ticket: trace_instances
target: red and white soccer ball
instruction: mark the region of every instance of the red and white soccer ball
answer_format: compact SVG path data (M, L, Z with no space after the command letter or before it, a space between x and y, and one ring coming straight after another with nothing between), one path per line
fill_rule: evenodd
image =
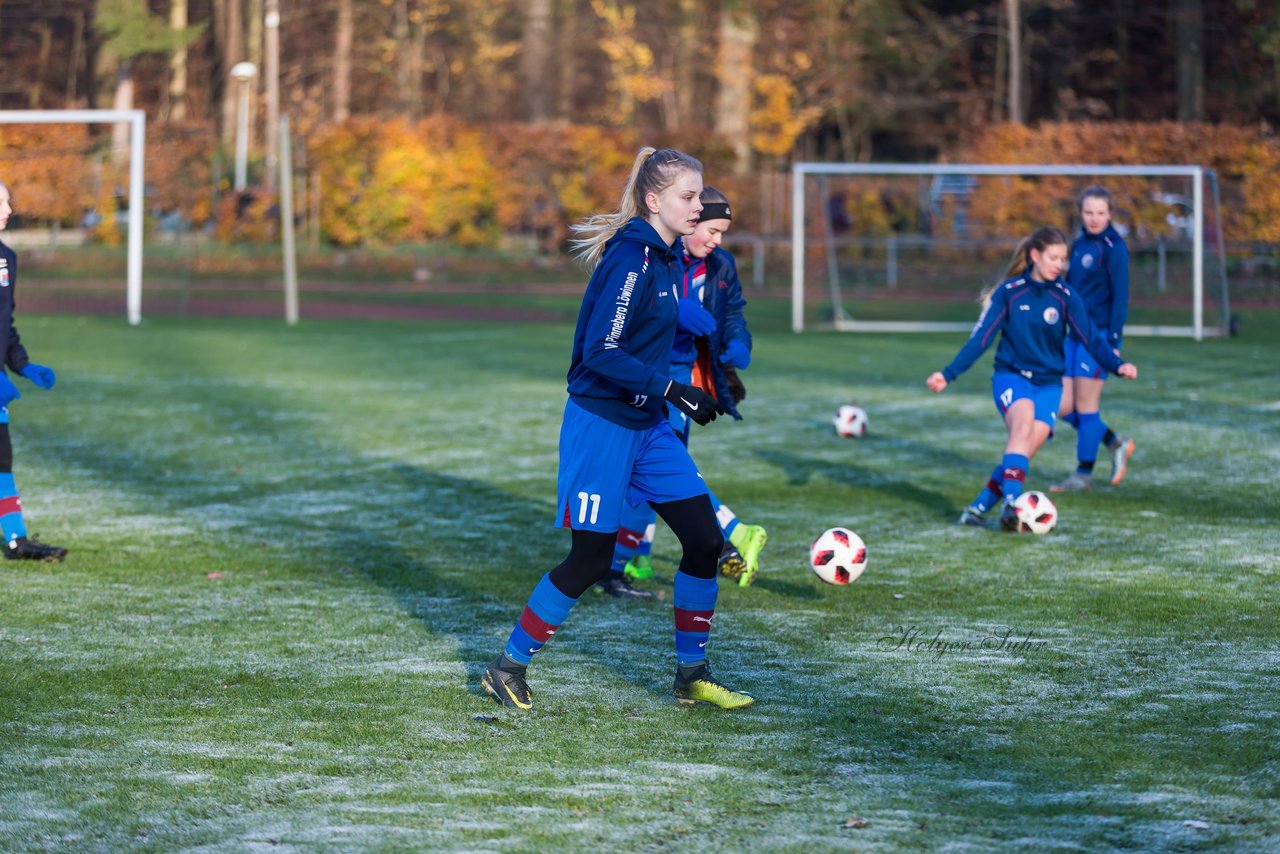
M835 527L824 532L811 544L810 565L817 576L827 583L842 586L855 581L864 571L867 561L867 551L863 540L855 533L845 528Z
M848 438L860 438L866 435L869 423L868 415L861 407L854 405L843 405L838 408L833 420L835 431L838 435Z
M1041 491L1028 491L1018 495L1013 504L1018 521L1018 529L1020 533L1046 534L1053 530L1057 523L1058 512L1053 502Z

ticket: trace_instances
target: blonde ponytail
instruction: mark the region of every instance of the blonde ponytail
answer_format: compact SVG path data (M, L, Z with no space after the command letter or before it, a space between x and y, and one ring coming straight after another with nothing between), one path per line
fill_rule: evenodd
M648 213L644 200L649 193L659 193L674 183L678 176L685 171L693 171L701 175L703 169L701 161L675 149L656 149L644 146L638 153L620 200L618 210L612 213L595 215L571 226L571 231L580 236L570 240L571 251L588 270L594 270L603 255L606 244L629 220L638 215L643 216Z

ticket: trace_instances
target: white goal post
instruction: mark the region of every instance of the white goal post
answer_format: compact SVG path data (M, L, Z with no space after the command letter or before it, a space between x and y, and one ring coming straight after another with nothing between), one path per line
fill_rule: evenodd
M0 124L44 124L127 123L131 125L130 144L130 169L127 250L127 292L126 299L128 323L138 325L141 320L143 227L145 206L144 186L145 112L141 110L82 109L78 110L0 110Z
M917 176L922 177L957 176L963 177L1000 176L1031 178L1046 176L1070 176L1088 179L1122 176L1150 178L1175 177L1191 179L1191 281L1192 321L1190 326L1162 325L1126 325L1125 334L1148 335L1189 336L1199 341L1207 334L1224 334L1227 323L1224 270L1223 328L1205 329L1204 317L1205 179L1212 181L1217 247L1222 253L1221 217L1218 205L1216 175L1202 166L1168 165L1133 166L1076 164L1044 165L1010 164L892 164L799 162L792 166L792 329L797 332L804 330L805 271L806 249L809 242L806 226L806 179L810 176ZM840 331L885 331L898 332L969 331L971 323L932 321L862 320L845 315L839 301L836 264L829 248L828 265L831 271L833 324ZM824 221L830 243L830 222ZM1010 235L1010 247L1016 241L1017 235Z

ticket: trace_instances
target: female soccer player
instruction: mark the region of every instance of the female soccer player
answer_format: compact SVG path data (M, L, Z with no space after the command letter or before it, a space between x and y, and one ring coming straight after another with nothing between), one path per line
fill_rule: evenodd
M1003 458L985 487L960 516L960 524L985 527L983 516L1003 494L1005 504L999 521L1003 531L1017 531L1017 521L1012 502L1021 494L1030 460L1050 435L1062 393L1065 346L1069 338L1082 343L1100 364L1120 376L1133 380L1138 368L1121 360L1092 322L1081 299L1059 279L1067 261L1067 239L1056 227L1042 226L1020 243L1003 281L982 291L983 310L972 334L949 365L927 377L926 384L935 393L942 391L977 360L1000 333L992 385L995 404L1005 421L1008 437Z
M574 250L592 272L579 314L568 375L568 398L560 432L556 525L572 529L569 555L538 582L502 653L484 670L481 686L505 706L530 709L533 701L525 678L526 666L564 621L580 596L608 572L624 503L650 502L679 539L684 553L674 581L675 644L678 664L673 693L681 703L709 702L726 709L751 705L753 697L726 687L713 678L705 655L717 597L717 563L724 541L700 473L664 415L664 400L704 426L723 411L712 395L668 377L667 366L678 315L680 270L674 243L695 230L701 210L702 164L677 150L644 148L637 156L617 212L594 216L575 226Z
M693 384L713 394L731 417L740 420L732 387L732 373L750 366L752 339L743 313L746 305L733 256L719 245L732 222L732 212L727 197L715 187L704 187L700 196L703 206L695 232L682 238L680 298L676 332L670 357L670 375L678 382ZM631 587L626 577L649 578L653 573L649 557L653 540L655 513L647 503L624 509L609 576L600 584L614 597L652 599L654 594ZM763 526L745 524L711 492L710 497L727 541L719 562L721 573L736 580L742 588L751 585L758 571L760 553L768 538ZM672 428L687 448L690 434L690 419L676 407L668 413Z
M1080 295L1093 321L1101 330L1109 345L1119 355L1128 306L1129 254L1126 243L1111 223L1112 195L1101 185L1091 185L1083 190L1078 199L1083 228L1071 247L1067 284ZM1069 339L1066 351L1066 374L1064 378L1060 417L1077 429L1077 469L1065 479L1050 486L1052 492L1088 490L1092 488L1092 475L1100 443L1109 449L1112 467L1110 483L1117 486L1126 474L1128 461L1136 445L1131 438L1117 436L1100 417L1100 400L1104 388L1106 372L1084 347Z
M68 552L65 548L49 545L28 537L18 492L12 472L12 447L9 426L8 405L21 396L18 388L0 368L0 529L4 536L4 558L62 562ZM53 369L31 362L14 323L14 293L17 282L17 259L13 250L0 241L0 328L5 337L2 366L19 374L41 388L50 390L56 381ZM10 189L0 181L0 232L6 228L13 210Z

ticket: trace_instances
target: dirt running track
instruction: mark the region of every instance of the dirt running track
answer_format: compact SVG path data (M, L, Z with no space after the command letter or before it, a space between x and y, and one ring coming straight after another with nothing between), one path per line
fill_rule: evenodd
M299 312L302 319L342 319L420 321L513 322L553 322L566 320L563 313L547 310L503 307L499 305L409 305L396 303L306 300L300 303ZM283 299L191 299L148 297L144 294L142 316L175 316L284 318ZM59 314L124 315L126 308L124 296L44 295L27 289L18 299L20 314Z

